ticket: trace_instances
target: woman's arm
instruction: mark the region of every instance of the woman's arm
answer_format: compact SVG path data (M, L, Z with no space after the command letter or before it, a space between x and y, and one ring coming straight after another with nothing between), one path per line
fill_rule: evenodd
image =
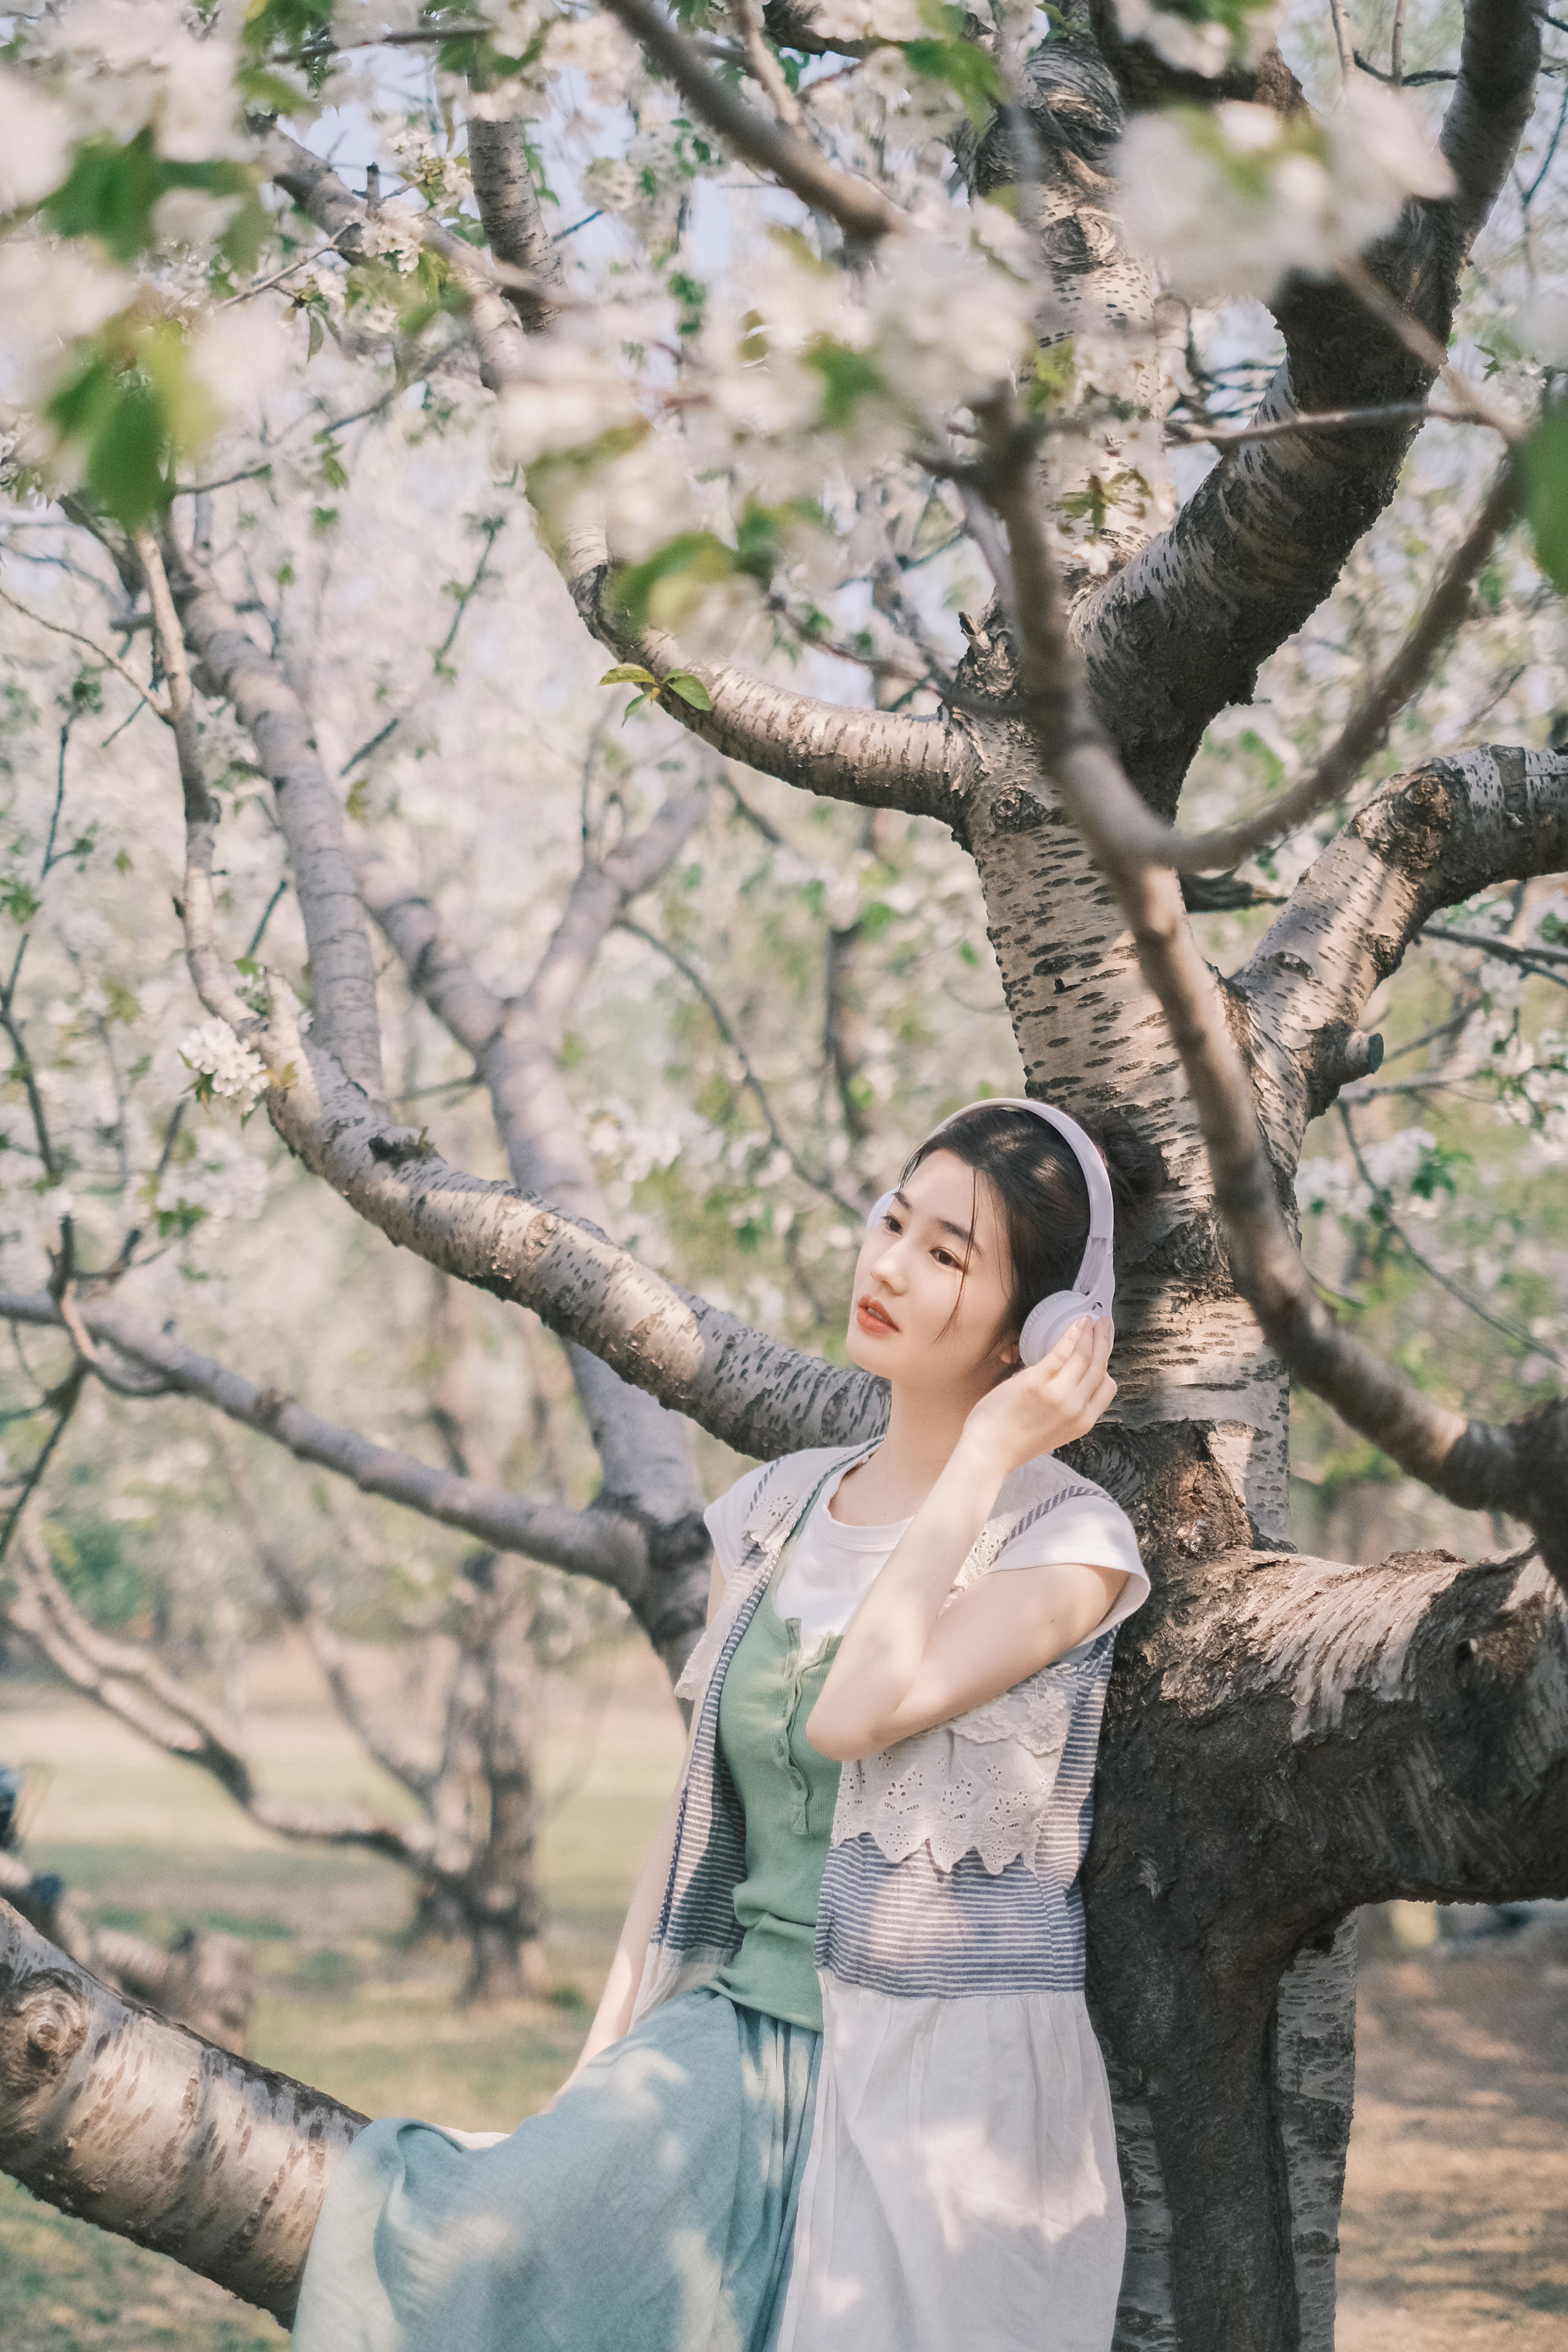
M661 1906L674 1849L682 1780L679 1778L637 1879L601 2000L575 2066L562 2087L563 2091L600 2052L624 2036L629 2029L650 1938ZM708 1616L710 1622L724 1591L723 1577L715 1566L711 1573Z
M1088 1637L1111 1607L1124 1580L1123 1572L1087 1565L1058 1564L1009 1570L984 1580L944 1610L956 1572L985 1524L1005 1478L1020 1465L1084 1433L1109 1403L1116 1387L1106 1373L1110 1325L1078 1324L1040 1364L1003 1382L973 1410L952 1454L850 1622L805 1730L823 1755L845 1761L874 1753L997 1696Z

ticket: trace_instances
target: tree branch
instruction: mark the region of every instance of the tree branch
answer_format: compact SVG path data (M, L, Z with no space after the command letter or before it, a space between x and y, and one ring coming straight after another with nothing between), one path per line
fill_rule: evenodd
M375 1852L418 1870L428 1859L434 1835L424 1823L401 1824L365 1810L321 1808L283 1803L259 1790L232 1727L218 1711L166 1671L150 1649L111 1640L99 1632L74 1606L39 1547L24 1541L13 1599L0 1607L5 1622L28 1638L69 1685L153 1745L207 1772L250 1818L278 1835Z
M277 660L258 646L197 554L171 544L166 551L171 587L187 644L253 739L261 764L272 782L279 822L288 845L309 950L319 1040L369 1094L383 1093L382 1059L374 965L363 911L344 844L342 811L324 770L309 718Z
M470 107L467 119L468 152L473 189L493 256L534 282L537 291L514 283L507 287L507 296L525 330L536 331L547 327L555 311L549 289L560 289L563 282L560 254L545 227L528 152L528 121L521 113L490 120Z
M1293 1166L1306 1126L1357 1071L1345 1066L1343 1050L1374 989L1398 967L1410 945L1440 908L1463 902L1498 883L1558 872L1568 866L1568 753L1493 747L1429 762L1383 785L1354 814L1298 881L1285 906L1229 986L1248 1021L1259 1114L1277 1165Z
M1420 688L1438 654L1468 614L1471 586L1501 536L1518 517L1522 489L1511 457L1504 460L1485 501L1398 650L1379 676L1362 692L1336 739L1305 778L1252 816L1198 835L1184 835L1131 800L1122 809L1123 847L1127 855L1165 864L1183 873L1227 872L1251 853L1294 830L1348 791L1365 762L1385 740L1393 719Z
M330 1058L290 1035L286 1007L274 1013L276 1068L268 1108L281 1139L368 1223L441 1269L509 1301L531 1307L557 1333L590 1351L631 1382L746 1453L768 1458L812 1444L845 1444L879 1427L886 1412L879 1385L867 1375L837 1369L771 1339L647 1268L586 1222L570 1218L519 1189L475 1178L445 1163L423 1134L397 1127L349 1082Z
M791 89L778 60L767 42L761 0L730 0L729 12L752 74L784 128L801 137L805 133L805 120L798 100Z
M1205 727L1220 709L1249 700L1258 667L1330 593L1352 549L1392 497L1412 434L1408 425L1350 434L1290 436L1227 451L1167 529L1079 607L1073 620L1096 704L1123 764L1150 804L1169 818ZM1539 22L1527 0L1468 0L1459 75L1442 140L1460 186L1452 200L1409 204L1400 224L1368 257L1376 278L1445 347L1452 323L1459 269L1498 194L1531 111L1540 43ZM1435 371L1365 316L1348 288L1295 278L1276 306L1288 355L1258 414L1261 422L1316 411L1424 400Z
M199 1002L205 1009L243 1035L255 1025L255 1015L235 990L230 975L234 965L217 947L212 885L212 875L220 808L206 783L184 639L159 548L148 531L134 532L131 541L147 588L158 661L166 681L184 801L185 836L185 864L178 908L184 930L187 968Z
M631 904L662 877L701 820L707 806L707 791L700 787L671 794L642 832L602 859L584 857L563 913L531 980L516 1004L525 1018L535 1025L552 1055L558 1055L570 1013L610 930L617 925Z
M48 619L0 587L0 600L37 625L50 633L66 638L85 648L96 664L111 670L129 685L142 703L164 724L171 724L171 714L120 658L81 633Z
M42 2200L176 2260L289 2324L327 2179L367 2119L323 2095L217 2048L111 1993L0 1902L0 2166ZM135 2105L105 2095L109 2083L122 2087Z
M850 240L869 244L908 226L905 217L879 189L835 168L802 136L755 111L707 66L690 41L676 28L654 0L605 0L609 7L668 74L690 106L745 163L795 194L806 206L829 215Z
M379 1495L444 1525L461 1528L483 1541L609 1584L634 1604L647 1570L641 1529L609 1509L580 1512L554 1503L534 1503L498 1487L430 1466L410 1454L374 1444L352 1429L330 1423L274 1390L261 1388L107 1301L79 1307L89 1335L158 1374L170 1390L191 1396L278 1444L299 1459L329 1469L366 1493ZM65 1328L58 1305L48 1295L0 1292L0 1321ZM354 1090L363 1112L371 1108Z
M742 1079L761 1112L767 1136L774 1150L783 1153L798 1179L833 1202L857 1223L864 1217L868 1202L850 1200L837 1191L830 1169L810 1170L779 1129L766 1089L755 1072L748 1053L718 1000L695 967L674 946L640 925L626 919L623 927L668 961L702 1002L719 1034L741 1066ZM839 940L845 935L835 931L829 940Z
M415 215L405 225L433 252L440 257L470 305L468 321L479 354L481 379L489 390L498 390L515 374L522 329L508 298L513 292L548 303L560 286L502 262L491 267L469 244L445 229L433 217ZM328 163L275 128L268 141L266 166L275 183L353 258L363 251L363 233L371 218L364 202L348 190Z
M594 1168L561 1068L561 1045L570 1008L610 928L677 854L701 814L705 795L700 791L672 794L641 834L605 858L584 856L565 908L526 989L504 1001L479 979L446 932L429 901L379 858L367 857L361 870L365 902L405 963L412 985L469 1055L488 1091L515 1183L598 1230L605 1214ZM674 1674L678 1673L701 1622L710 1557L687 1435L653 1398L628 1385L591 1349L569 1343L567 1352L577 1394L601 1459L606 1504L612 1501L640 1527L648 1571L634 1608Z

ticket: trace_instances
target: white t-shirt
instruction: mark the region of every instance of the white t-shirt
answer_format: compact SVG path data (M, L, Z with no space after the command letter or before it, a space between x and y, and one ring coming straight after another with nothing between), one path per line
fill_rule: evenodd
M802 1647L809 1656L827 1638L843 1631L910 1522L868 1527L843 1524L832 1517L828 1507L844 1474L840 1472L824 1487L801 1530L773 1599L780 1616L800 1621ZM1093 1638L1130 1616L1149 1595L1150 1585L1129 1519L1108 1495L1055 1463L1064 1489L1089 1488L1046 1512L1003 1550L990 1571L1057 1563L1079 1563L1121 1571L1127 1580ZM742 1555L744 1525L767 1465L744 1475L706 1509L705 1517L720 1570L727 1580Z

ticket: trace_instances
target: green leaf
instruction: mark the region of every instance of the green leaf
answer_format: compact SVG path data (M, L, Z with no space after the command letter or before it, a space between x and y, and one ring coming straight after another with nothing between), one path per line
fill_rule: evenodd
M697 583L725 578L738 568L735 552L709 531L691 531L679 534L639 565L629 567L612 583L615 600L632 623L639 627L648 619L650 608L661 585L688 574Z
M152 130L147 127L123 146L101 138L79 146L69 176L43 204L42 213L58 233L68 237L93 237L121 265L134 261L152 241L152 213L160 197L172 189L188 189L244 199L219 244L229 262L244 270L252 267L268 224L256 194L254 176L241 163L226 161L184 163L159 156Z
M302 98L300 88L282 75L264 67L247 64L236 76L236 87L247 101L248 110L258 113L293 115L316 111Z
M308 317L308 361L313 359L321 348L325 338L322 321L319 314L313 311Z
M689 706L700 711L710 711L713 706L710 695L700 678L689 670L676 670L668 674L663 685Z
M1070 397L1075 383L1077 368L1074 338L1068 337L1037 349L1032 371L1025 387L1025 405L1031 414L1039 414L1052 409Z
M620 683L635 683L649 688L657 688L658 682L653 673L646 667L633 664L620 664L606 671L598 682L602 685Z
M1519 457L1525 490L1525 509L1541 566L1560 592L1568 593L1568 405L1552 409L1520 452Z
M847 424L860 400L887 393L888 385L878 365L866 355L825 338L804 354L805 363L822 375L826 388L820 422L832 429Z
M985 50L962 38L918 39L899 45L911 70L922 77L945 82L960 99L973 128L984 131L994 107L1001 103L1005 90L996 62Z
M79 147L70 174L63 185L47 199L41 210L52 227L66 237L93 236L116 262L134 261L148 242L149 215L164 185L152 131L146 128L124 147L100 139Z

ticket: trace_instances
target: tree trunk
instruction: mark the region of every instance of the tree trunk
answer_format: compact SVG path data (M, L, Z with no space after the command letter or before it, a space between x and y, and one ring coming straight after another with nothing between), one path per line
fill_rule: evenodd
M1181 1556L1194 1508L1214 1508L1217 1479L1189 1461L1163 1484L1154 1599L1122 1635L1105 1727L1086 1891L1091 2002L1118 2093L1132 2244L1119 2341L1279 2352L1332 2341L1332 2262L1349 2116L1352 1912L1392 1897L1492 1899L1507 1888L1568 1893L1568 1657L1561 1595L1531 1556L1468 1565L1445 1553L1396 1555L1371 1569L1247 1549L1203 1560Z

